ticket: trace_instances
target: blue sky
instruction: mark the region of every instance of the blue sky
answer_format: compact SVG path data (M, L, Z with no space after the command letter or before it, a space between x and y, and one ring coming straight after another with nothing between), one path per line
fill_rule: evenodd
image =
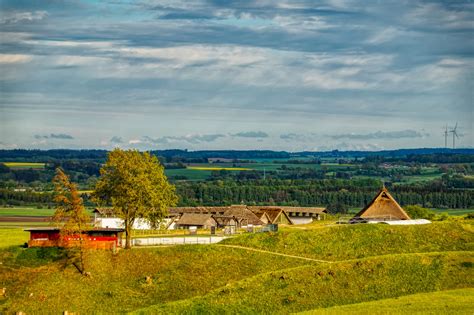
M177 148L198 149L363 150L444 146L444 128L459 123L458 146L473 147L473 100L474 4L470 1L370 1L338 0L316 1L45 1L0 1L0 148L114 148L162 149Z

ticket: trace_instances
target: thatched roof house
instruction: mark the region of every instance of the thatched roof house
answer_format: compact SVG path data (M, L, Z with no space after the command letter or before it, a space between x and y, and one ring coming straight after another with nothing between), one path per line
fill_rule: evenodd
M276 207L266 206L262 207L254 206L247 207L260 218L268 218L268 224L289 224L289 225L293 224L293 223L289 216L282 208L283 207Z
M237 227L238 225L238 221L234 216L218 215L212 215L212 216L216 222L218 228L229 227L227 226Z
M211 214L189 213L184 213L176 223L177 228L187 228L191 226L195 226L198 228L202 228L207 229L213 226L216 226L217 224Z
M115 216L115 212L113 208L102 208L98 207L94 209L93 212L96 217L103 217L101 218L113 217Z
M233 205L228 208L228 209L224 214L224 215L229 216L234 216L239 222L239 226L245 226L252 225L257 226L264 225L264 222L263 222L251 211L244 205Z
M376 196L367 206L354 216L353 221L358 219L377 220L410 220L410 217L408 215L391 195L384 186L382 189Z

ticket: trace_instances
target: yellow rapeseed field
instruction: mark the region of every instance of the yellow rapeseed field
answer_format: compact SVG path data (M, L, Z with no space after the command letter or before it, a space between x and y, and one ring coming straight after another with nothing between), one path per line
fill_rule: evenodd
M4 165L10 168L44 168L45 164L45 163L26 162L3 162Z

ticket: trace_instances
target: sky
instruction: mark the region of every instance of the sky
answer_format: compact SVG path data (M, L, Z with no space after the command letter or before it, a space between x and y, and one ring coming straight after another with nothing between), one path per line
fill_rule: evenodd
M263 149L292 151L365 150L429 147L445 147L445 129L448 128L448 146L452 147L452 128L458 123L456 147L474 147L473 118L474 3L470 1L368 0L282 1L278 0L234 1L212 0L112 1L44 1L0 0L0 149L24 148L37 149L66 148L89 149L135 148L140 150L173 149L206 150L229 149Z

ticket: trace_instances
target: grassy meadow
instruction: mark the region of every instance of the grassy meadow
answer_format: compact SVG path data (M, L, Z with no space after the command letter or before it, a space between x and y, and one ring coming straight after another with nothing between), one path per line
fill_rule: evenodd
M409 310L409 301L427 301L427 293L431 302L430 313L443 314L448 303L462 314L474 311L471 301L474 284L474 230L472 221L463 222L439 222L422 226L397 227L382 225L313 226L306 229L284 228L279 232L241 235L215 245L188 245L121 250L115 255L107 251L90 251L87 255L87 268L91 277L81 276L69 263L63 250L55 248L21 248L29 235L18 229L0 229L0 287L6 287L7 297L0 297L0 313L59 313L65 310L82 313L114 313L133 312L141 314L160 314L285 313L302 311L340 313L338 307L349 307L354 304L356 309L389 307L398 301ZM301 259L306 257L323 261Z
M24 207L15 207L1 208L0 206L0 217L5 216L26 216L24 217L31 216L51 216L53 215L55 210L54 208L50 209L46 208Z
M0 162L2 164L3 164L11 169L44 169L46 164L46 163L26 162Z
M297 314L304 315L319 315L342 314L350 314L354 315L361 314L430 314L440 314L444 312L451 314L466 315L471 315L473 310L469 305L474 305L474 289L471 288L467 289L459 289L409 295L400 297L340 306L331 307L324 309L318 309L302 312Z
M311 258L333 260L354 259L380 255L425 252L458 251L474 251L474 225L455 222L435 222L427 225L397 226L391 226L378 224L339 225L327 226L322 228L310 229L287 228L277 233L267 233L247 234L237 238L226 239L220 244L242 246L292 255L297 255Z
M435 253L396 255L337 262L330 264L315 264L269 272L235 282L228 286L214 290L206 295L185 300L156 305L137 311L136 314L189 314L208 313L212 314L233 313L291 313L316 308L323 308L383 299L424 292L472 287L474 283L474 278L472 252L460 252L456 253Z

